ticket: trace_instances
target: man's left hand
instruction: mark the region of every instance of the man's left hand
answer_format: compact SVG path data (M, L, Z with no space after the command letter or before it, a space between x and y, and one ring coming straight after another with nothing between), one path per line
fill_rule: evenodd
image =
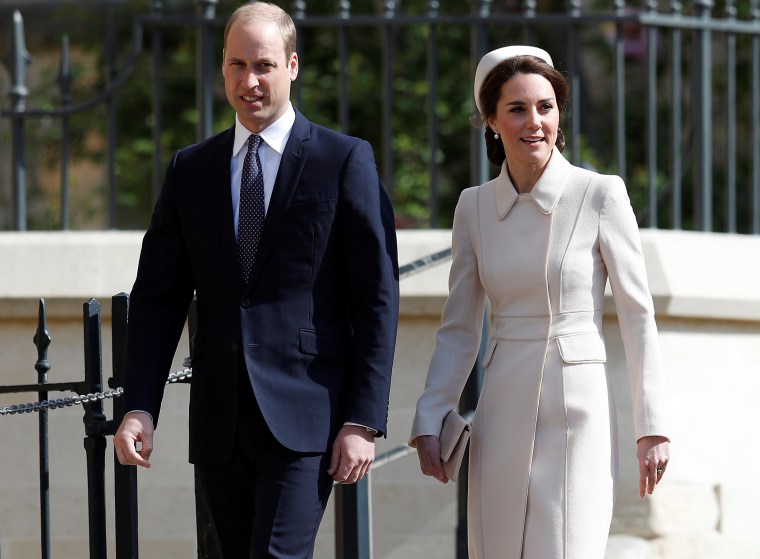
M355 483L360 480L369 472L375 457L375 450L374 435L362 426L352 425L344 425L339 432L333 445L330 467L327 472L337 483L348 484Z

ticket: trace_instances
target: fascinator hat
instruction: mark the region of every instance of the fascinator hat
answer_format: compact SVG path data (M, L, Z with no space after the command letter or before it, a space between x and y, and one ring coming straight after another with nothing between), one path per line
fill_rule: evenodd
M549 54L544 50L537 47L521 45L511 45L494 50L483 56L478 65L476 70L474 82L474 95L476 104L478 111L482 114L480 98L480 90L485 80L493 69L502 62L510 58L517 56L533 56L542 60L553 67L553 63Z

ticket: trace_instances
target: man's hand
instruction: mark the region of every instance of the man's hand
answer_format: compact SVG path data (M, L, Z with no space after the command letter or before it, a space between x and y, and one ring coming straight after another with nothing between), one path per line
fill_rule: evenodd
M438 437L431 435L423 435L417 437L412 441L417 450L422 473L435 478L443 483L447 483L449 480L444 471L441 459L441 446Z
M364 427L355 425L344 425L339 432L333 444L330 467L327 472L337 483L350 484L355 483L360 480L369 472L375 457L375 451L374 434L367 431Z
M153 438L154 428L152 418L146 412L129 412L124 417L114 437L114 445L118 461L123 465L138 465L146 468L150 467L149 457L153 449ZM136 449L139 442L140 450Z

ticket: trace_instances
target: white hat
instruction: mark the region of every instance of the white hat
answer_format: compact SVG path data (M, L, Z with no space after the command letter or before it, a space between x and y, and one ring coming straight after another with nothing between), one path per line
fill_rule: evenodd
M478 65L476 70L474 82L474 95L477 108L482 113L479 96L482 85L486 78L495 67L502 62L512 57L525 55L538 57L548 64L553 67L553 63L549 54L544 50L537 47L521 45L511 45L494 50L483 56Z

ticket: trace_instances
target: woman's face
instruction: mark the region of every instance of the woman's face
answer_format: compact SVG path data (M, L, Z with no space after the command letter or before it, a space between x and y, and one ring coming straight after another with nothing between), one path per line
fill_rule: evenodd
M488 123L492 130L500 135L509 165L525 164L532 165L543 165L548 162L556 141L560 118L560 114L552 85L546 78L537 74L516 74L501 86L501 93L494 116L488 119Z

